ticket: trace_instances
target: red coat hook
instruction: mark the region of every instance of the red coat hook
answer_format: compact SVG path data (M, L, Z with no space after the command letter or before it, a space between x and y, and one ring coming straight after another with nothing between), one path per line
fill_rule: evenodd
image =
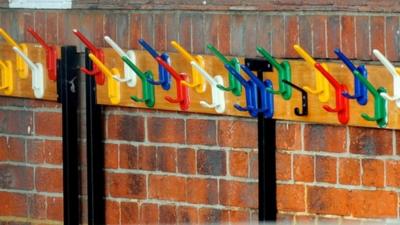
M50 46L44 41L42 37L31 28L28 28L27 30L38 42L45 50L46 54L46 65L49 79L53 81L56 81L57 77L57 51L55 46Z
M323 75L331 84L335 89L336 97L336 108L331 108L330 106L326 105L323 106L324 109L329 112L334 112L338 113L338 118L341 124L347 124L349 120L349 99L343 96L342 93L346 92L347 94L348 92L348 87L340 83L336 80L334 78L320 63L315 63L315 68L319 70Z
M100 49L96 48L94 44L89 41L82 33L75 29L73 29L73 33L79 38L90 51L93 55L103 63L104 63L104 52ZM105 81L105 76L98 67L97 65L93 64L93 69L91 70L86 69L88 68L81 68L82 72L88 75L94 76L97 84L103 85Z

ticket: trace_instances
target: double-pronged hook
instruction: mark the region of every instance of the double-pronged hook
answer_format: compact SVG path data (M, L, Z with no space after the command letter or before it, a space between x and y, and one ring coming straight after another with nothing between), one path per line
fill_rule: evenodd
M286 80L283 80L283 82L289 85L293 88L301 92L302 98L302 107L301 111L297 106L294 110L295 115L300 116L307 116L308 114L308 95L306 91L302 88Z

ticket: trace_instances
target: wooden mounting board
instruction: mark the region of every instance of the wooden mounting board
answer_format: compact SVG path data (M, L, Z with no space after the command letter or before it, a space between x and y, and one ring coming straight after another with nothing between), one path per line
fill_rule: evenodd
M16 53L12 50L12 46L2 43L0 46L0 60L11 60L13 67L13 72L14 92L10 95L5 95L4 92L0 91L0 95L7 96L36 99L33 92L32 87L32 80L31 71L29 68L29 74L26 79L22 79L17 75L16 68ZM33 62L38 63L42 63L44 72L44 84L45 90L44 97L40 99L46 100L55 101L57 100L57 86L56 82L48 79L46 63L46 55L44 49L40 45L36 44L26 44L28 48L28 56ZM60 48L57 48L58 56L60 52Z

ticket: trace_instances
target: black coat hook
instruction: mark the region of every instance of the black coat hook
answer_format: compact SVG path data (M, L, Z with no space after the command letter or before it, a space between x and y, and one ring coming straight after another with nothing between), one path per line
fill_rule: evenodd
M302 112L297 106L294 110L295 114L298 116L307 116L308 114L308 95L306 91L300 87L286 80L281 80L285 83L291 86L295 89L301 92L302 96Z

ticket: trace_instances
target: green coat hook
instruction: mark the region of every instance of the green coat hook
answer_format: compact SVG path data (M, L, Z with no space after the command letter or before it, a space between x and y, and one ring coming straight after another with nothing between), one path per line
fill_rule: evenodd
M222 61L224 65L227 64L233 67L236 71L240 73L240 64L239 59L235 57L230 60L229 60L211 44L208 44L207 46L209 50L213 52L216 56L218 58ZM239 81L229 72L229 87L225 87L221 85L217 85L218 88L225 91L230 91L236 96L241 96L242 88L242 87Z
M153 75L151 71L147 71L143 73L135 64L130 61L128 57L124 56L121 56L122 60L138 75L142 82L142 94L143 96L144 97L140 98L136 96L131 96L131 99L136 102L144 102L147 106L151 108L154 106L155 102L155 96L154 85L150 84L147 80L153 80Z
M355 70L353 73L367 88L374 98L374 109L375 115L372 117L366 114L367 113L362 113L361 115L365 120L370 121L376 121L379 127L383 128L387 126L388 120L387 116L388 108L387 101L379 94L382 93L387 93L386 89L382 87L377 88L376 90L372 85L359 71Z
M277 62L265 49L261 47L257 47L257 51L270 63L277 69L279 78L279 90L267 89L270 92L274 94L281 94L282 96L285 100L289 100L291 98L292 94L292 87L283 81L286 80L290 82L291 82L291 68L289 62L286 60L282 61L282 63Z

